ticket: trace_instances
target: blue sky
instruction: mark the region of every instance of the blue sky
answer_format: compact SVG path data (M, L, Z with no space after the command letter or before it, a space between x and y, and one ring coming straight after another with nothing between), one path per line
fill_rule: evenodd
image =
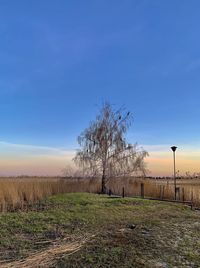
M200 97L200 38L199 34L200 20L199 12L200 8L200 2L196 0L190 1L179 0L163 1L116 1L46 1L21 1L1 1L0 6L0 137L1 160L5 157L6 151L10 151L10 157L14 159L14 153L6 148L5 144L14 144L13 152L16 144L22 145L22 149L18 151L18 156L23 155L23 145L34 146L40 151L40 147L55 148L72 151L77 147L76 137L88 124L94 118L102 102L107 100L117 107L123 105L134 113L134 123L129 133L130 141L139 143L154 151L154 147L162 151L164 145L166 150L171 145L175 144L184 150L200 149L199 135L200 129L198 122L200 115L199 101Z

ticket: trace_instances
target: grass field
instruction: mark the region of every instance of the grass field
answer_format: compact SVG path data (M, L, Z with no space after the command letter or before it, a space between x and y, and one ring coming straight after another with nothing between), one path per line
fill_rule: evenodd
M43 205L40 211L34 211L34 207L29 212L20 212L4 213L0 215L0 267L93 267L182 267L199 267L200 261L200 212L192 211L187 207L181 205L130 198L111 198L107 196L83 193L63 194L50 197L42 201Z

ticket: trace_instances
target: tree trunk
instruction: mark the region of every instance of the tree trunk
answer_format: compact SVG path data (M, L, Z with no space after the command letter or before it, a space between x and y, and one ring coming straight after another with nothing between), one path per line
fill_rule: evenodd
M104 173L102 176L102 191L101 189L102 194L106 194L106 178Z

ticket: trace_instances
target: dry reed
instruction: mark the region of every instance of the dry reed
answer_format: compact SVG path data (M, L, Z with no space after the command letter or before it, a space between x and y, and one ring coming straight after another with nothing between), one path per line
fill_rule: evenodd
M99 193L101 189L101 180L97 178L39 178L0 178L0 211L13 211L24 208L28 204L32 204L37 201L49 196L61 193L80 192L84 192ZM125 196L141 196L141 183L144 183L144 196L148 197L174 200L174 189L173 180L159 180L151 179L129 178L112 178L107 184L107 190L112 192L112 194L121 195L123 187L125 191ZM194 180L190 184L190 180L185 181L179 180L176 186L180 188L177 198L182 201L193 201L194 205L200 207L200 181Z

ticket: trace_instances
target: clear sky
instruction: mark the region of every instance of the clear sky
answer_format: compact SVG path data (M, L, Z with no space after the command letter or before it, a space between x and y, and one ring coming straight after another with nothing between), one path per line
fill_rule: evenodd
M78 1L25 0L11 1L1 0L0 5L0 175L29 174L58 174L72 155L77 146L76 137L95 116L102 102L108 100L117 107L123 105L134 113L134 123L128 135L130 142L137 142L150 152L148 161L151 174L160 175L172 173L172 166L170 146L175 144L179 147L177 155L180 172L188 171L200 171L200 143L199 139L200 127L198 120L200 116L200 32L200 2L196 0L145 1L141 0L111 1L104 0Z

